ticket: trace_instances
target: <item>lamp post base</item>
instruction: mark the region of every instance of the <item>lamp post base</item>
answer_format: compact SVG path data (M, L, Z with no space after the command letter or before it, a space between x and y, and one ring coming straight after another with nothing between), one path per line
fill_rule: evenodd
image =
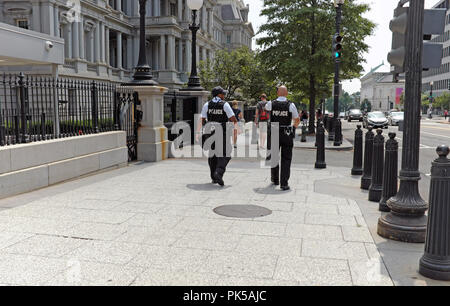
M404 242L413 243L425 243L427 217L424 215L417 217L410 217L406 218L400 215L396 215L392 212L388 214L379 218L378 225L377 233L381 236L388 239Z
M186 88L181 89L181 91L204 91L205 89L201 86L200 82L200 78L197 76L193 76L191 77L190 77Z

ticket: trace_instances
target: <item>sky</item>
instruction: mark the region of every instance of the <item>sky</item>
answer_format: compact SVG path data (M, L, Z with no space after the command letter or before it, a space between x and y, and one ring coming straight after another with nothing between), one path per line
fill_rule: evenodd
M368 3L372 9L364 16L371 20L377 25L374 31L374 34L366 39L366 42L369 46L369 50L366 56L366 63L363 64L364 70L363 75L368 72L373 68L379 65L384 61L384 66L380 67L378 71L383 71L387 72L390 70L387 61L387 54L391 48L391 40L392 34L389 28L389 23L392 18L394 8L398 5L398 0L359 0L360 3ZM257 33L260 26L266 21L265 17L258 16L263 8L263 0L245 0L243 2L250 5L249 20L251 21L255 31ZM360 82L357 78L353 80L348 80L343 82L343 89L350 93L360 91ZM439 1L437 0L425 0L425 7L430 8ZM253 41L253 48L255 48L257 35Z

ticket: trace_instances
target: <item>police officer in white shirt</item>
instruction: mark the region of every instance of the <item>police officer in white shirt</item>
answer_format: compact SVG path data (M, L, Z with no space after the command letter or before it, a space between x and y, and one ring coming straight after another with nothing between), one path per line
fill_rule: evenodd
M268 102L265 106L266 110L271 112L270 121L270 131L274 130L274 123L278 123L279 127L279 148L273 148L271 156L274 158L273 150L281 150L281 163L277 162L276 166L272 165L271 174L271 180L274 185L279 185L281 182L281 190L290 190L288 182L290 177L290 171L295 134L295 129L299 126L300 122L298 111L294 103L287 100L288 91L286 86L280 86L277 91L278 97L276 100ZM268 143L268 148L272 149L271 146L271 133L269 133ZM294 125L291 124L294 119ZM280 163L281 165L281 172L280 169Z
M232 149L231 142L231 137L226 137L227 123L231 121L233 124L237 124L237 120L233 111L228 102L224 101L226 92L222 87L218 86L213 89L212 92L213 99L205 104L202 109L201 116L201 121L197 130L197 142L198 140L198 133L200 132L202 125L206 125L206 122L211 123L218 123L222 126L223 136L223 154L217 154L217 157L214 151L215 147L213 143L209 154L208 162L210 169L210 173L213 184L219 184L220 186L224 186L223 176L226 170L227 165L231 159L231 153Z

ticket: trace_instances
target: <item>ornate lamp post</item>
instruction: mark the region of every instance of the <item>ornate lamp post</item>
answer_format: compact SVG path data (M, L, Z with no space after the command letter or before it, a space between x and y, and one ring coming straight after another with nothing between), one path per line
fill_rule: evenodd
M196 23L197 12L203 5L203 0L187 0L187 5L192 12L192 19L193 17L192 23L189 27L192 33L192 57L191 72L188 83L188 87L184 90L193 91L202 91L205 89L201 87L200 80L197 74L196 41L196 34L200 27Z
M400 187L397 195L391 198L387 202L387 206L391 209L390 213L380 218L378 224L378 234L386 238L406 242L423 243L425 239L427 220L425 213L428 208L428 204L422 199L419 192L418 183L421 177L419 170L420 114L422 67L420 64L422 60L423 42L422 38L423 32L424 0L415 0L410 2L410 6L408 16L408 30L406 39L407 45L406 59L405 110L404 131L402 157L402 165L400 173Z
M133 76L133 80L127 85L142 86L152 86L159 84L154 80L151 72L151 68L148 64L146 54L146 39L145 28L146 8L146 4L147 0L139 0L140 25L140 41L139 58L137 67L135 68L135 72Z

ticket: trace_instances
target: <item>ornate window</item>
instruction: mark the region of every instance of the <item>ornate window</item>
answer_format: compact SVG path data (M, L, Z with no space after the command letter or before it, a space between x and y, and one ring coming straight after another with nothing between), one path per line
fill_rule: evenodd
M20 19L15 19L16 26L17 26L24 29L29 29L29 24L28 19L24 19L22 18Z

